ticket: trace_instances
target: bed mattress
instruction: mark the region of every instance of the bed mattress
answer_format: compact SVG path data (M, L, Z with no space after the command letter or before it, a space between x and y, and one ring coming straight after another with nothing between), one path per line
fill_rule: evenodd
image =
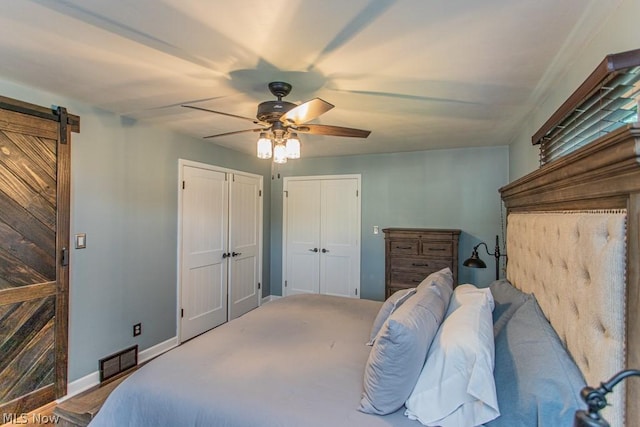
M381 305L374 301L319 295L295 295L273 301L243 316L191 340L157 358L134 373L111 394L90 426L95 427L130 426L177 426L274 427L325 426L374 427L381 426L416 427L421 425L403 415L404 407L388 416L369 415L356 411L362 395L364 369L371 347L366 346L372 323Z

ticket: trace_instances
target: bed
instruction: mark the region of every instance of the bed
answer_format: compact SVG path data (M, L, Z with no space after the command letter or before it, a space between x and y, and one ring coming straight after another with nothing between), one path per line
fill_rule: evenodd
M384 417L365 414L356 410L361 396L363 371L370 349L365 343L381 303L372 301L320 295L295 295L270 302L165 354L142 368L119 386L106 402L90 426L223 426L227 427L270 426L286 427L313 426L399 426L416 427L416 421L411 421L400 411Z
M533 366L526 343L514 344L515 340L545 331L556 336L582 381L566 381L550 393L547 388L541 393L554 405L555 394L571 394L575 399L584 383L596 386L622 369L640 367L640 262L640 130L630 125L558 161L549 164L499 190L507 209L507 284L525 295L522 304L501 303L499 293L495 291L496 313L507 316L502 320L494 318L494 328L511 332L495 335L496 389L502 412L515 409L510 396L534 393L526 385L544 377L547 353L541 354L533 379L515 384L517 393L502 384L520 376L519 369ZM405 416L403 407L387 415L369 415L358 410L363 394L363 380L372 348L365 345L382 302L316 295L302 295L275 300L229 323L184 344L142 367L113 392L90 426L267 426L421 426ZM640 384L632 380L617 387L604 414L612 426L640 425ZM543 323L507 320L517 315L531 294L543 317ZM517 425L552 425L538 412ZM556 410L564 412L563 425L581 403L576 400L570 405ZM500 417L486 425L500 425Z

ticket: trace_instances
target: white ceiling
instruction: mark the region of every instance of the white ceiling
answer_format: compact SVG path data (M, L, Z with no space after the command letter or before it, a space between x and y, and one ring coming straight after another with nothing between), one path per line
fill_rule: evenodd
M341 155L509 144L516 134L518 126L547 90L547 85L569 65L563 59L594 30L613 3L591 0L134 0L3 0L0 18L0 77L70 97L146 123L164 126L196 137L256 127L239 119L182 108L184 103L254 118L258 102L275 99L266 88L269 81L280 80L293 84L293 91L285 100L299 103L317 96L337 106L312 122L372 130L368 139L301 135L303 156ZM207 140L213 143L254 154L256 134L245 134Z

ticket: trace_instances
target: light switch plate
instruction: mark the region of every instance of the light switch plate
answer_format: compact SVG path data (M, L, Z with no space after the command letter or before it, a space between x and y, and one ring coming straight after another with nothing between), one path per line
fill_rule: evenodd
M82 249L86 248L86 235L85 233L75 234L75 248L78 249Z
M379 234L379 226L375 225L373 227L373 233L375 234Z

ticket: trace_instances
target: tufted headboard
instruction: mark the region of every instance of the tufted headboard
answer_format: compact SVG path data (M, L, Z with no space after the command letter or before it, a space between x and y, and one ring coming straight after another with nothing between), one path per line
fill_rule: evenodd
M507 279L515 286L529 293L534 293L542 309L583 373L588 384L595 387L623 369L640 369L640 129L630 125L606 136L566 157L554 161L500 189L507 211ZM640 380L629 379L615 388L607 398L611 406L602 413L613 426L640 426Z
M625 367L625 340L626 210L606 211L586 211L513 213L508 216L507 235L507 279L525 292L534 294L544 312L581 370L588 384L597 385ZM612 425L623 425L624 399L624 389L620 388L608 401L614 405L602 413Z

